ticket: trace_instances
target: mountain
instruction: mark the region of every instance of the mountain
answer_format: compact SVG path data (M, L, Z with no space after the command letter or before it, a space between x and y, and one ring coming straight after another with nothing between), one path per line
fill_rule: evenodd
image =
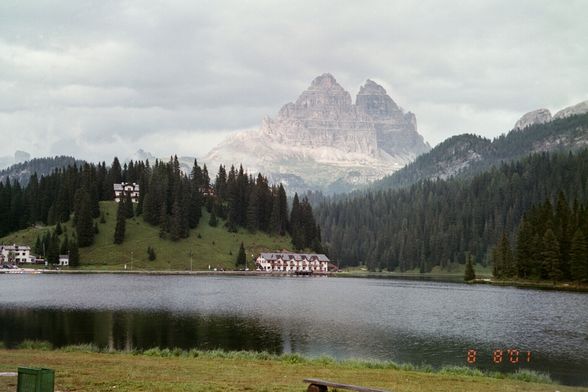
M13 156L1 156L0 159L0 170L7 168L12 165L29 160L30 158L30 154L26 152L18 150L15 152Z
M378 179L402 167L430 148L417 131L416 116L410 112L404 112L388 95L383 87L369 79L361 87L354 104L350 95L335 79L331 74L326 73L317 77L295 102L285 104L274 118L266 117L258 130L241 132L231 136L210 151L203 161L214 169L222 162L229 162L237 165L241 163L250 171L266 172L272 181L280 181L286 183L291 191L302 191L308 189L316 189L328 192L348 191Z
M538 120L541 115L535 116L535 122L528 112L517 124L522 125L529 119L528 125L517 127L508 133L491 141L480 136L465 134L452 137L437 145L429 152L420 156L416 160L400 170L372 184L370 188L377 189L399 188L411 185L425 179L444 179L454 176L471 176L497 164L519 159L536 152L563 151L579 149L588 146L588 114L582 114L566 116L561 115L549 121L545 122Z
M38 177L45 176L51 173L56 169L63 168L75 164L79 165L85 162L68 156L55 156L57 157L43 158L38 158L15 164L6 169L0 171L0 182L5 182L8 178L11 181L18 181L21 185L26 186L32 174L36 173Z

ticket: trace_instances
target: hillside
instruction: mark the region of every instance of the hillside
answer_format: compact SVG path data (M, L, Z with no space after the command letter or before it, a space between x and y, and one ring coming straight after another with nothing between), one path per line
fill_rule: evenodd
M424 272L431 271L436 265L444 268L453 262L463 264L470 255L483 265L489 264L492 250L503 232L512 240L523 215L532 207L549 199L553 204L561 191L570 204L575 204L574 199L583 204L588 198L586 179L588 175L588 150L584 149L575 153L539 153L522 160L501 165L469 178L454 178L446 180L423 181L402 189L371 191L338 201L323 203L317 211L317 220L322 229L322 237L332 259L340 262L341 266L365 264L372 270L382 269L403 272L418 268ZM588 218L587 214L572 221ZM563 202L558 208L567 208Z
M104 212L106 223L98 224L99 231L92 246L80 249L81 269L96 269L123 270L126 263L128 269L132 266L134 270L190 270L190 252L192 252L193 270L208 270L208 266L229 269L234 269L236 256L241 242L245 245L248 262L252 260L251 256L265 250L292 249L290 236L272 236L259 232L252 234L241 228L237 233L229 233L224 226L224 222L220 219L217 227L208 226L209 214L203 208L203 215L197 228L192 229L188 238L174 242L159 238L159 228L145 223L140 216L127 220L125 240L120 246L113 243L117 204L109 201L102 201L99 208ZM38 235L43 234L53 226L26 228L0 239L0 243L15 243L33 246ZM155 261L148 261L147 246L154 247L157 257ZM71 221L65 224L65 233L72 233Z
M370 189L396 189L409 186L425 179L446 179L453 176L466 177L471 177L501 163L517 160L536 152L565 151L583 148L588 145L588 113L554 120L548 123L531 125L519 130L513 130L491 141L482 137L470 134L465 134L452 137L441 143L400 170L372 184Z

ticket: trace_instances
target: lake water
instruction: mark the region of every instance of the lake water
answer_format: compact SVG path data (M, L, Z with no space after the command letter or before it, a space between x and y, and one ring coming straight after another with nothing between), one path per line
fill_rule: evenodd
M26 339L48 340L57 346L86 343L118 349L162 347L266 351L274 353L294 352L312 356L327 355L341 359L354 358L389 360L434 366L463 365L508 372L522 367L548 372L560 382L573 385L588 385L588 294L527 290L505 287L408 280L281 277L170 276L126 275L0 275L0 338L9 348ZM467 364L467 350L476 350L475 364Z

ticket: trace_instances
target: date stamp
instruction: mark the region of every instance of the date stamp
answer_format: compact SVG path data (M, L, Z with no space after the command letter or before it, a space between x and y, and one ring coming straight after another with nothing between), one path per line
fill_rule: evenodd
M515 348L509 348L507 349L496 349L491 352L490 355L484 355L488 353L480 352L475 349L468 349L466 355L466 360L468 364L475 364L481 361L487 362L489 360L490 362L498 365L503 363L515 365L522 363L530 363L532 360L532 351L526 351Z

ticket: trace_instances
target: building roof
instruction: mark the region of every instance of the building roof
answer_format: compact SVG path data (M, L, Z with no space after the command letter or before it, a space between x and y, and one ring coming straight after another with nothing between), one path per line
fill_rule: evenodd
M305 260L309 260L318 259L319 261L330 262L329 258L325 254L307 253L294 253L290 252L284 253L285 252L279 253L269 253L261 253L260 256L266 260L271 261L275 261L279 259L286 260L290 259L291 260L298 260L296 261Z
M29 250L30 252L30 248L29 246L21 245L0 245L0 249L5 249L9 251L25 251Z

